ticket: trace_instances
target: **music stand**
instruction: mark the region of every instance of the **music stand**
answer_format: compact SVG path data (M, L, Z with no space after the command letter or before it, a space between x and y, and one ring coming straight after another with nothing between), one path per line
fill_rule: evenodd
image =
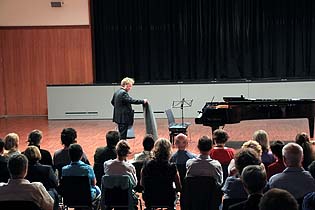
M193 100L192 99L190 100L185 100L185 98L181 99L183 100L177 101L173 101L172 106L172 108L180 108L182 113L182 125L184 125L184 107L191 107L192 105Z

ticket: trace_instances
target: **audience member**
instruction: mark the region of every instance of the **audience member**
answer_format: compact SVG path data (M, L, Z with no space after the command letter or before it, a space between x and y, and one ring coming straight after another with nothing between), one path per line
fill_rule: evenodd
M9 177L9 172L7 167L8 157L4 156L4 142L0 137L0 182L7 182L10 176Z
M0 183L0 201L14 201L18 200L27 201L32 201L42 209L45 210L53 210L53 200L49 194L46 190L42 183L36 182L31 183L25 179L26 173L27 175L28 162L27 158L22 154L17 154L10 157L8 161L8 167L11 179L9 179L8 183Z
M199 139L198 143L198 147L200 154L195 158L188 160L186 164L187 169L187 173L186 176L188 177L201 176L209 176L213 177L216 181L218 186L221 186L223 182L223 173L221 165L218 161L211 158L209 154L210 154L210 150L212 149L212 141L209 137L205 136L203 136Z
M4 139L4 147L6 151L5 155L8 157L10 157L17 154L20 154L20 152L18 148L19 144L19 136L15 133L10 133L6 135Z
M229 207L229 210L259 210L259 202L263 195L263 191L266 185L267 181L267 177L266 173L265 168L257 165L249 165L244 168L241 175L241 179L245 189L248 194L248 196L247 200L233 205Z
M242 150L244 148L251 148L255 150L259 156L260 158L262 154L262 149L260 144L257 141L251 140L244 142L242 146L241 145ZM228 174L231 176L236 175L234 174L238 172L237 171L235 167L235 161L236 160L232 159L228 167Z
M300 199L307 193L315 191L315 181L309 172L304 170L302 166L303 154L303 150L301 146L295 143L289 143L284 146L282 150L284 162L286 169L281 173L273 175L269 180L269 184L270 188L277 188L284 189L291 193L296 199Z
M263 164L261 164L261 158L255 150L251 148L242 148L236 153L234 158L235 162L236 173L232 176L227 177L227 178L222 188L223 194L224 192L223 199L238 199L247 198L248 195L246 191L240 178L240 174L241 175L243 170L246 166L253 165L258 165L263 166Z
M130 153L130 147L127 141L125 140L120 140L117 144L116 148L117 154L117 158L112 160L105 161L104 164L104 174L107 175L128 175L130 178L131 184L134 188L137 184L137 180L135 167L130 163L127 160L127 158Z
M305 168L303 169L307 169L310 164L311 164L314 159L314 155L312 154L312 150L310 140L308 136L305 132L301 132L303 133L298 133L295 138L295 143L299 144L302 147L303 151L303 159L302 166Z
M77 133L75 129L71 128L64 128L61 133L61 143L65 147L54 152L53 160L54 168L58 170L58 174L59 180L61 177L61 170L63 166L70 164L71 160L70 159L68 149L69 151L69 146L72 144L77 143L76 139L77 137ZM81 161L82 161L87 164L90 165L90 164L85 153L83 153Z
M96 184L96 180L94 172L92 167L89 165L81 161L82 155L83 157L83 152L82 147L78 144L75 143L70 145L68 150L71 163L67 165L62 168L62 177L67 176L88 176L90 181L91 196L92 200L95 200L100 194L100 189Z
M304 197L302 205L302 206L303 207L298 209L307 210L314 210L315 208L315 192L311 192L307 194Z
M116 150L115 148L120 138L119 135L120 134L116 131L108 131L106 135L106 146L97 148L94 155L94 165L93 167L97 182L97 184L100 188L101 187L101 183L102 177L104 174L104 162L111 159L115 159L117 156Z
M265 193L261 199L259 205L259 209L262 210L298 210L298 204L296 200L288 191L280 189L274 188Z
M258 142L261 145L262 149L262 153L261 158L262 162L265 166L266 167L275 161L275 159L271 151L270 150L269 138L267 132L263 130L258 130L254 132L253 136L253 140Z
M210 157L213 159L218 160L221 164L222 165L228 165L230 162L234 157L235 151L233 148L225 147L226 142L228 141L229 137L228 133L222 129L218 129L213 132L213 140L214 146L211 150L210 153Z
M171 151L172 145L169 140L162 138L160 138L155 142L153 152L154 156L152 160L145 162L143 168L141 172L141 185L144 187L143 198L146 203L147 196L146 193L146 187L143 180L147 177L163 177L170 180L171 185L170 188L174 187L173 186L173 183L175 183L176 190L175 190L174 188L174 197L170 198L175 205L176 195L176 191L180 191L181 189L181 185L179 175L177 171L176 166L174 163L170 163L169 160L171 156ZM169 209L173 209L175 207L173 206L169 206Z
M282 149L284 146L285 145L283 141L276 141L272 143L270 147L273 154L276 158L276 160L275 162L270 164L267 169L267 175L268 179L275 174L283 172L284 169L286 168L283 161L282 150Z
M47 150L41 149L40 146L42 139L42 132L39 130L33 130L28 136L28 146L35 146L39 148L41 154L41 158L38 162L44 165L48 165L53 166L52 157L49 151Z
M154 140L153 135L149 134L147 135L145 135L145 136L142 143L144 150L140 153L134 155L134 161L137 162L141 162L149 160L153 158L153 152L151 150L153 149L154 145Z
M57 190L58 182L57 178L51 166L49 165L43 165L39 162L41 159L41 154L39 148L36 146L28 146L24 152L23 154L28 158L28 170L27 174L25 178L31 182L40 182L43 184L45 188L54 200L54 209L58 210L58 206L59 202Z

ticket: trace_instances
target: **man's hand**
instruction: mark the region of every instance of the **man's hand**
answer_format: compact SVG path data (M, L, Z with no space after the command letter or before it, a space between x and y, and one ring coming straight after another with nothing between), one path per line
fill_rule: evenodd
M148 100L146 99L144 99L144 104L148 104Z

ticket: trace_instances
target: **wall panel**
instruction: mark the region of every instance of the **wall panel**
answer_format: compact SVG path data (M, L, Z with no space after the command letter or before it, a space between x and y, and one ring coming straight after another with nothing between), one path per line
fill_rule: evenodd
M78 26L76 27L44 27L40 28L36 27L18 28L1 28L0 31L3 46L0 53L3 55L3 75L5 83L5 102L7 111L6 115L47 115L47 103L46 84L88 84L93 83L92 56L91 41L91 31L89 26Z

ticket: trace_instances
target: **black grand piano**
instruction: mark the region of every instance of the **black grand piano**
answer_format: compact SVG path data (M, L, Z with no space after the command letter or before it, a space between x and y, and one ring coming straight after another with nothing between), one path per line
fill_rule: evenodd
M213 131L221 126L228 124L238 123L243 120L268 119L275 119L298 118L308 118L310 137L313 138L314 134L315 100L311 99L247 99L242 96L240 97L223 97L224 102L207 102L197 118L195 118L195 124L202 124L205 126L210 126Z

